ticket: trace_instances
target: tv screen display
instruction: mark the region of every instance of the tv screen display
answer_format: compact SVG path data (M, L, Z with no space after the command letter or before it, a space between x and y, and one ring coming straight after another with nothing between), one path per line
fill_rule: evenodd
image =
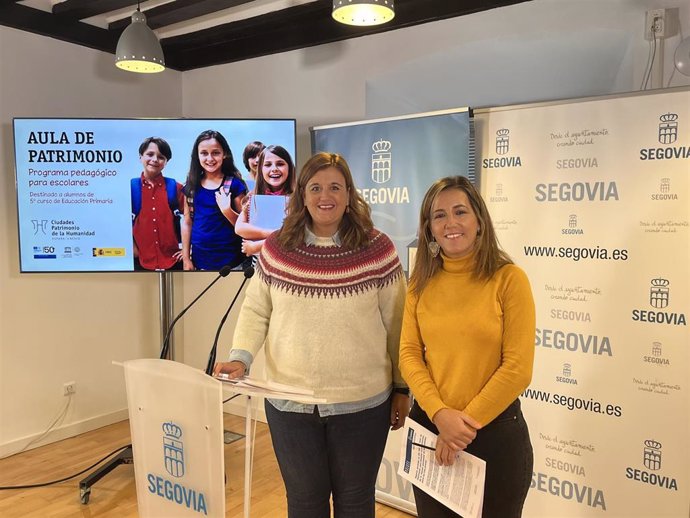
M64 119L14 118L15 162L21 272L123 272L182 269L182 260L175 261L174 265L152 268L156 262L150 256L160 252L151 239L142 242L142 256L133 235L159 236L167 245L165 258L174 252L175 243L182 248L181 225L185 205L191 205L194 225L185 225L191 235L192 256L198 256L201 263L202 252L209 257L198 269L216 271L225 265L222 254L228 236L209 241L210 246L205 248L200 236L214 236L214 224L227 227L227 222L212 220L218 210L237 209L237 204L254 186L243 160L243 154L254 142L282 147L295 160L295 119ZM189 198L188 178L196 178L197 186L214 177L214 171L206 172L200 161L207 160L215 167L214 148L221 148L224 173L231 154L238 174L223 176L222 184L216 186L217 208L211 188L210 198L196 199L203 189L198 187ZM155 186L144 181L149 166L159 170L152 175L159 174L158 201L148 195ZM133 231L141 210L148 217L137 222L139 230ZM153 156L152 164L146 164L146 152ZM223 152L223 140L227 143L230 153ZM207 139L203 136L219 134L218 138Z

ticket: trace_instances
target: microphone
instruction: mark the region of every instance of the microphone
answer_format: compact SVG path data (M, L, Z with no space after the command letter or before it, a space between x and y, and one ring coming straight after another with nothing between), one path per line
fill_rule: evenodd
M172 322L168 328L162 344L160 355L160 359L167 359L169 350L169 343L172 330L177 321L212 287L218 280L227 276L232 270L232 266L226 265L219 270L218 275L191 303L184 308Z
M218 342L221 331L230 312L241 292L246 282L254 275L255 271L254 266L249 265L243 270L244 278L240 286L221 320L216 332L212 348L209 354L207 366L205 371L207 375L212 375L213 369L215 364L217 347Z

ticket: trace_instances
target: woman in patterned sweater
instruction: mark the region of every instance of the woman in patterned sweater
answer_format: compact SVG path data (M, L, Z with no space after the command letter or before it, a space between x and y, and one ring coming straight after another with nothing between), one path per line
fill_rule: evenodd
M410 407L409 393L397 367L405 282L395 247L388 237L373 228L369 207L356 191L348 165L339 154L320 153L313 156L302 169L282 229L268 237L259 257L256 277L251 281L238 319L229 362L217 364L214 373L224 373L233 378L244 375L260 348L264 345L268 380L312 389L316 397L326 398L327 404L309 405L294 401L266 400L265 407L275 451L287 491L288 518L328 518L332 495L335 518L373 518L375 483L389 428L401 429Z

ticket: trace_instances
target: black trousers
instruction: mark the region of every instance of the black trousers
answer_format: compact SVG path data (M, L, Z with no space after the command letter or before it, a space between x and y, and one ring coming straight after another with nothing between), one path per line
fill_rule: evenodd
M482 518L520 518L531 480L533 464L533 452L528 429L520 408L520 400L515 400L506 410L490 423L478 431L476 437L465 451L486 461L486 472L485 489L482 513ZM415 486L413 487L417 510L419 518L456 518L460 516ZM411 418L429 430L437 434L437 429L423 410L415 402L410 414Z

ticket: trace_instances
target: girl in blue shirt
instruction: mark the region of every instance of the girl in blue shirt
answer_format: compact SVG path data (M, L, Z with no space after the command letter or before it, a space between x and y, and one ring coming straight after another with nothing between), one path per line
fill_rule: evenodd
M208 130L201 133L196 139L192 150L189 170L185 187L185 206L183 222L181 226L182 242L182 258L184 270L218 270L227 265L233 267L240 265L246 258L241 249L242 242L235 232L234 226L242 207L242 201L247 192L247 187L234 163L232 152L226 139L218 131Z

